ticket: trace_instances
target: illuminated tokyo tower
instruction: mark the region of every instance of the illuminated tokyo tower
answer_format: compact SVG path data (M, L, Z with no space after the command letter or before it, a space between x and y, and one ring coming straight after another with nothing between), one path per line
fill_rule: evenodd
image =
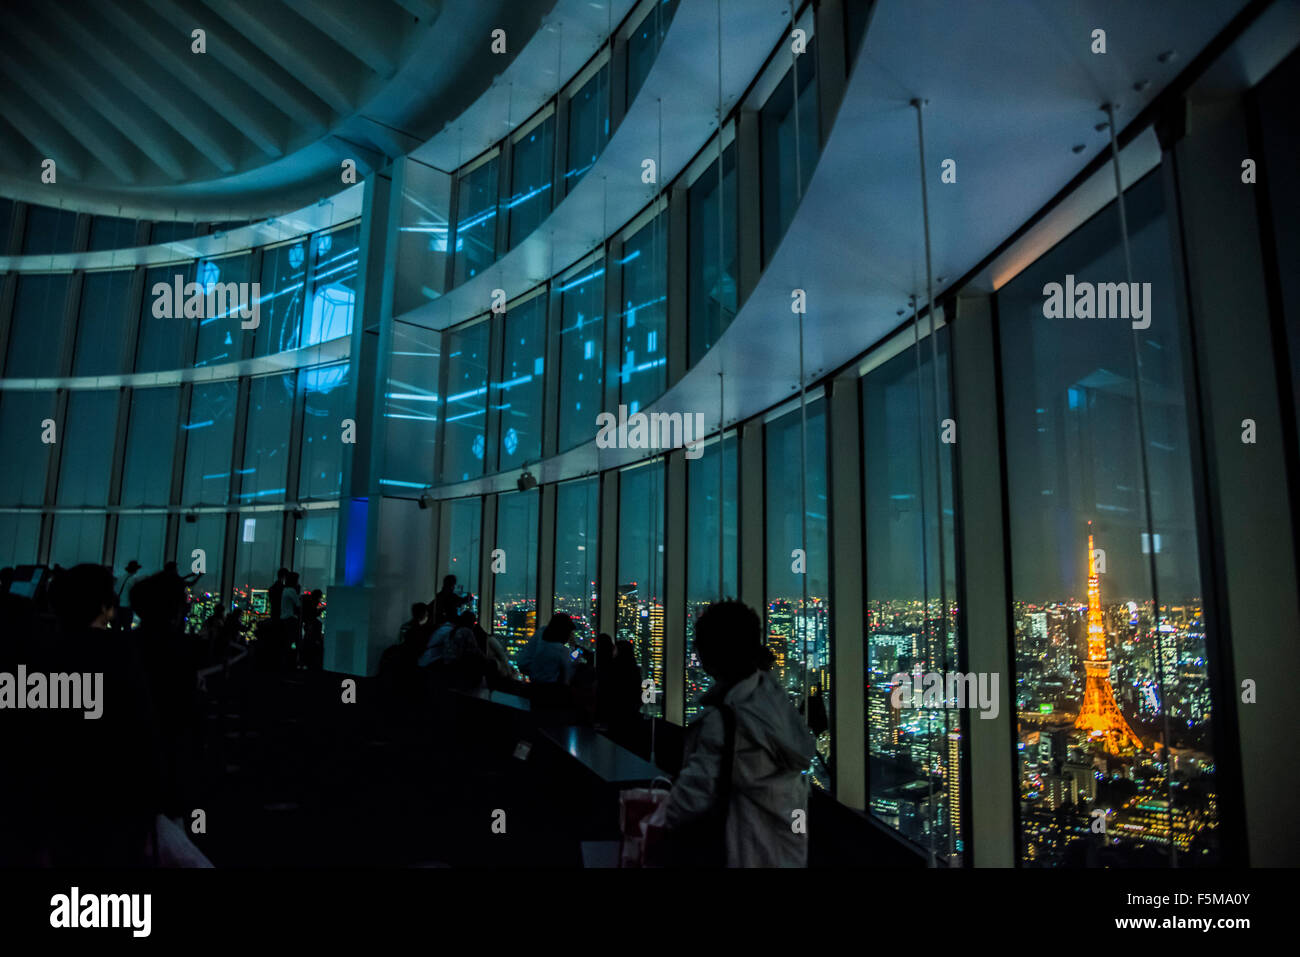
M1119 754L1122 748L1129 746L1140 751L1143 744L1133 731L1119 709L1110 680L1110 662L1107 656L1106 638L1101 610L1099 577L1096 569L1093 536L1088 534L1088 658L1085 663L1086 683L1083 703L1075 724L1076 729L1088 731L1090 738L1104 737L1106 750L1112 754Z

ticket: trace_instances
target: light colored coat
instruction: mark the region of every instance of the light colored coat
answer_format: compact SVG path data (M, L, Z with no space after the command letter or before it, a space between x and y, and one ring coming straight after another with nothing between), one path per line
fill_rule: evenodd
M731 797L726 826L727 867L804 867L807 863L807 834L792 830L793 811L807 811L808 785L806 773L816 753L814 738L786 693L767 672L758 671L734 685L722 699L736 715L736 734ZM688 728L683 768L658 815L669 829L699 818L711 808L720 772L725 730L722 716L716 707L708 707Z

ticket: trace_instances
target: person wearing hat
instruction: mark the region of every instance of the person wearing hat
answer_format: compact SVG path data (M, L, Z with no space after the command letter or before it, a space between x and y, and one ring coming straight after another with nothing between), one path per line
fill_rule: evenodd
M116 610L114 614L113 621L117 628L124 630L131 630L134 619L134 615L130 606L130 596L131 588L144 577L142 567L137 560L133 559L126 564L125 573L117 590Z

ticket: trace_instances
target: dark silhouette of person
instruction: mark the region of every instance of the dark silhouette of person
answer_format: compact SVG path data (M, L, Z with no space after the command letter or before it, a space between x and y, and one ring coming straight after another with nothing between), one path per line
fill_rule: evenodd
M314 589L307 592L302 602L302 659L305 667L311 670L322 670L324 653L323 640L323 627L321 619L321 607L323 596L321 589Z
M432 608L432 625L434 629L447 622L457 619L461 612L461 607L470 601L470 596L456 593L457 577L451 573L444 577L441 589L430 604Z
M283 593L289 578L289 570L283 567L278 570L276 580L268 587L268 609L270 620L275 623L281 621L281 602Z
M172 818L184 817L191 806L193 771L191 760L199 745L199 699L197 691L197 664L194 646L183 633L187 603L186 586L179 578L161 573L139 580L130 591L131 606L141 622L137 637L159 733L162 786L161 800L163 813Z
M689 837L699 858L672 863L736 867L799 867L807 864L807 837L791 828L791 811L807 809L808 787L806 774L816 753L814 739L783 688L768 673L772 660L758 615L740 602L728 601L709 605L695 624L695 646L703 668L715 683L701 698L702 712L687 730L682 770L668 798L648 823Z
M108 629L117 600L111 571L101 565L84 564L62 571L50 588L50 605L55 614L57 633L47 668L54 672L102 675L99 693L102 714L87 720L81 710L42 711L45 765L28 776L47 785L38 826L44 846L42 860L56 867L113 867L145 865L156 814L161 809L159 747L148 680L131 634Z

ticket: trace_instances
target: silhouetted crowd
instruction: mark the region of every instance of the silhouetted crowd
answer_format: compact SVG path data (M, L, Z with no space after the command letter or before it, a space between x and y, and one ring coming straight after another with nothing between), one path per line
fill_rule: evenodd
M608 634L600 633L593 648L585 647L577 635L578 627L571 616L557 612L517 655L517 664L512 664L502 642L484 629L470 607L474 597L457 590L455 575L447 575L438 593L429 601L412 604L410 618L400 627L396 643L385 651L380 661L380 676L390 696L410 706L444 690L477 693L500 691L530 700L533 710L560 711L579 723L601 727L616 739L637 733L642 723L642 676L631 641L614 642Z
M16 587L13 569L0 570L0 672L10 676L101 675L97 718L75 708L54 708L10 677L10 690L25 696L21 705L12 695L0 720L0 752L10 772L0 793L0 863L10 866L94 867L207 864L183 826L193 802L194 768L201 726L200 671L228 653L220 642L232 638L229 628L198 637L184 634L190 580L179 575L173 563L157 574L143 575L134 561L119 585L108 567L90 564L48 570L33 587Z

